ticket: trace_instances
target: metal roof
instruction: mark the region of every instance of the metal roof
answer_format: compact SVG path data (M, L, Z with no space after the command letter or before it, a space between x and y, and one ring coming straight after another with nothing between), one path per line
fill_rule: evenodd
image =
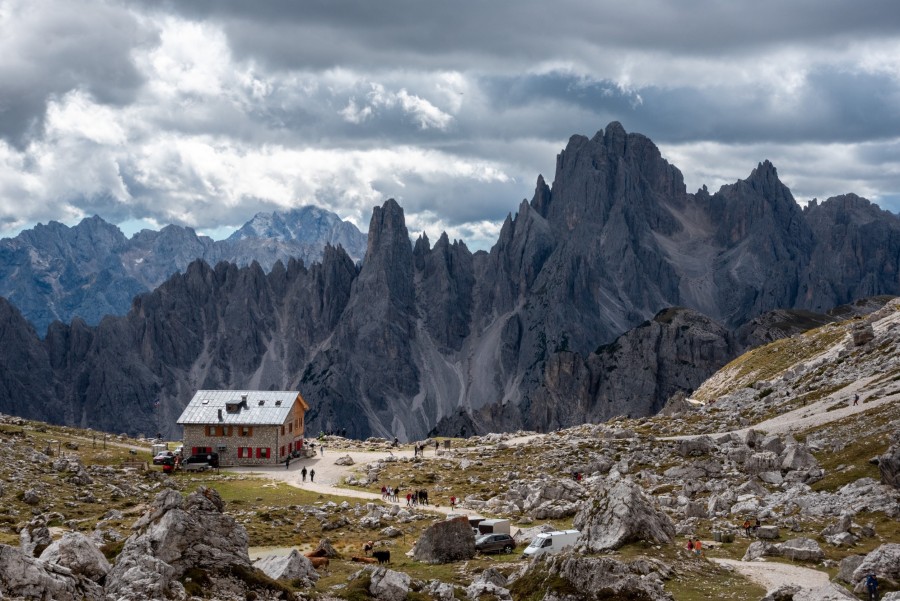
M292 411L295 403L299 401L304 409L308 408L298 391L260 391L198 390L177 421L178 424L255 425L283 425ZM226 405L241 403L246 394L246 406L241 405L237 412L227 412ZM218 414L221 409L221 420ZM280 406L275 403L280 400Z

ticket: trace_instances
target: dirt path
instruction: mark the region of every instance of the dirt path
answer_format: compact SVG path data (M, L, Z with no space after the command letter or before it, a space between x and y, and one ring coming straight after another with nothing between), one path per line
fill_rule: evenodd
M809 590L813 590L829 585L829 577L827 573L817 570L790 564L754 561L748 562L722 558L710 558L713 562L730 567L742 575L766 588L767 593L785 585L793 584Z
M378 501L382 501L381 494L339 486L341 481L362 465L382 459L390 455L400 458L413 458L414 450L401 448L386 452L330 450L326 447L325 452L312 457L292 460L289 468L279 467L232 467L228 470L237 472L257 475L283 482L295 487L323 494ZM444 499L439 501L439 505L429 505L427 510L445 514L453 512ZM526 444L539 435L530 435L506 440L504 444L511 446ZM430 461L436 459L442 460L444 456L427 449L424 454L424 461ZM354 464L349 466L335 465L337 460L348 455L352 457ZM304 466L307 470L307 479L303 482L302 473ZM314 481L310 481L309 475L312 470L316 470ZM405 505L405 499L392 504Z

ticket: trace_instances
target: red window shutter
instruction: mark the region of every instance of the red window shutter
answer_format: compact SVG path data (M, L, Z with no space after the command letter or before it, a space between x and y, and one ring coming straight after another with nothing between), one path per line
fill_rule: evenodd
M238 447L238 458L243 458L243 449L242 447Z
M271 449L270 448L266 448L265 451L265 458L270 458L270 453Z

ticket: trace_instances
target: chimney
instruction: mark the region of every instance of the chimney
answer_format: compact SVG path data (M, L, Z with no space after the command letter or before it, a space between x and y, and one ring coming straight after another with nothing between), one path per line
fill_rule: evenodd
M218 410L218 419L220 422L223 421L223 417L222 410L220 407Z

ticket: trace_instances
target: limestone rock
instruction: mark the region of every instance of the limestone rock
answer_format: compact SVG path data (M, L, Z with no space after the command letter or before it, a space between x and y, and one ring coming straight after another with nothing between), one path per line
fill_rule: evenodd
M341 466L350 466L355 464L351 456L348 454L335 460L334 464Z
M413 555L416 560L428 563L439 564L474 558L476 552L475 548L474 535L467 519L463 518L457 518L437 522L426 529L416 542Z
M0 595L31 599L51 599L55 601L98 601L103 599L103 589L90 579L80 578L63 566L42 561L26 554L20 549L0 544Z
M781 465L781 469L788 470L804 470L815 469L819 467L818 462L805 446L797 444L787 447L782 456Z
M336 558L340 557L340 555L334 548L329 538L321 538L313 552L317 554L316 555L321 557Z
M879 457L878 466L881 477L881 481L885 484L900 489L900 442L891 446L884 454Z
M564 553L547 557L530 564L521 580L529 582L532 588L528 590L516 590L517 580L510 586L514 594L533 594L536 590L545 591L542 601L560 601L573 598L590 599L639 599L651 601L672 601L673 597L663 589L660 572L649 570L660 569L665 572L669 569L661 564L647 564L637 561L627 564L608 557L587 557L575 554Z
M778 545L782 555L787 558L796 561L811 561L816 562L824 559L824 553L821 548L815 540L807 538L799 538L786 541Z
M774 540L780 537L780 532L778 526L772 525L765 525L758 528L756 534L759 539L766 540Z
M850 555L841 560L837 577L840 580L847 583L855 583L858 581L853 578L854 571L861 565L866 556L862 555Z
M365 570L370 572L370 584L368 590L372 596L380 601L405 601L406 597L409 592L411 582L411 578L405 573L393 571L384 567L370 567Z
M870 572L874 572L881 582L890 582L893 587L900 587L900 543L887 543L880 546L868 554L852 573L853 582L858 583Z
M63 566L71 570L73 574L98 582L106 576L111 569L111 565L101 551L90 538L78 532L67 532L60 539L50 544L41 554L39 558L43 561Z
M305 587L313 586L319 578L319 574L308 558L293 548L289 554L280 556L270 555L256 560L253 565L272 579L285 581L300 580Z
M754 541L749 545L747 550L742 558L742 561L752 561L762 557L773 556L777 556L781 555L781 550L777 545L763 541Z
M627 480L620 480L584 502L573 523L574 527L581 531L579 546L591 552L598 552L614 550L629 542L636 541L649 541L666 544L671 543L675 532L674 525L667 515L655 507L651 498L647 496L639 486Z

